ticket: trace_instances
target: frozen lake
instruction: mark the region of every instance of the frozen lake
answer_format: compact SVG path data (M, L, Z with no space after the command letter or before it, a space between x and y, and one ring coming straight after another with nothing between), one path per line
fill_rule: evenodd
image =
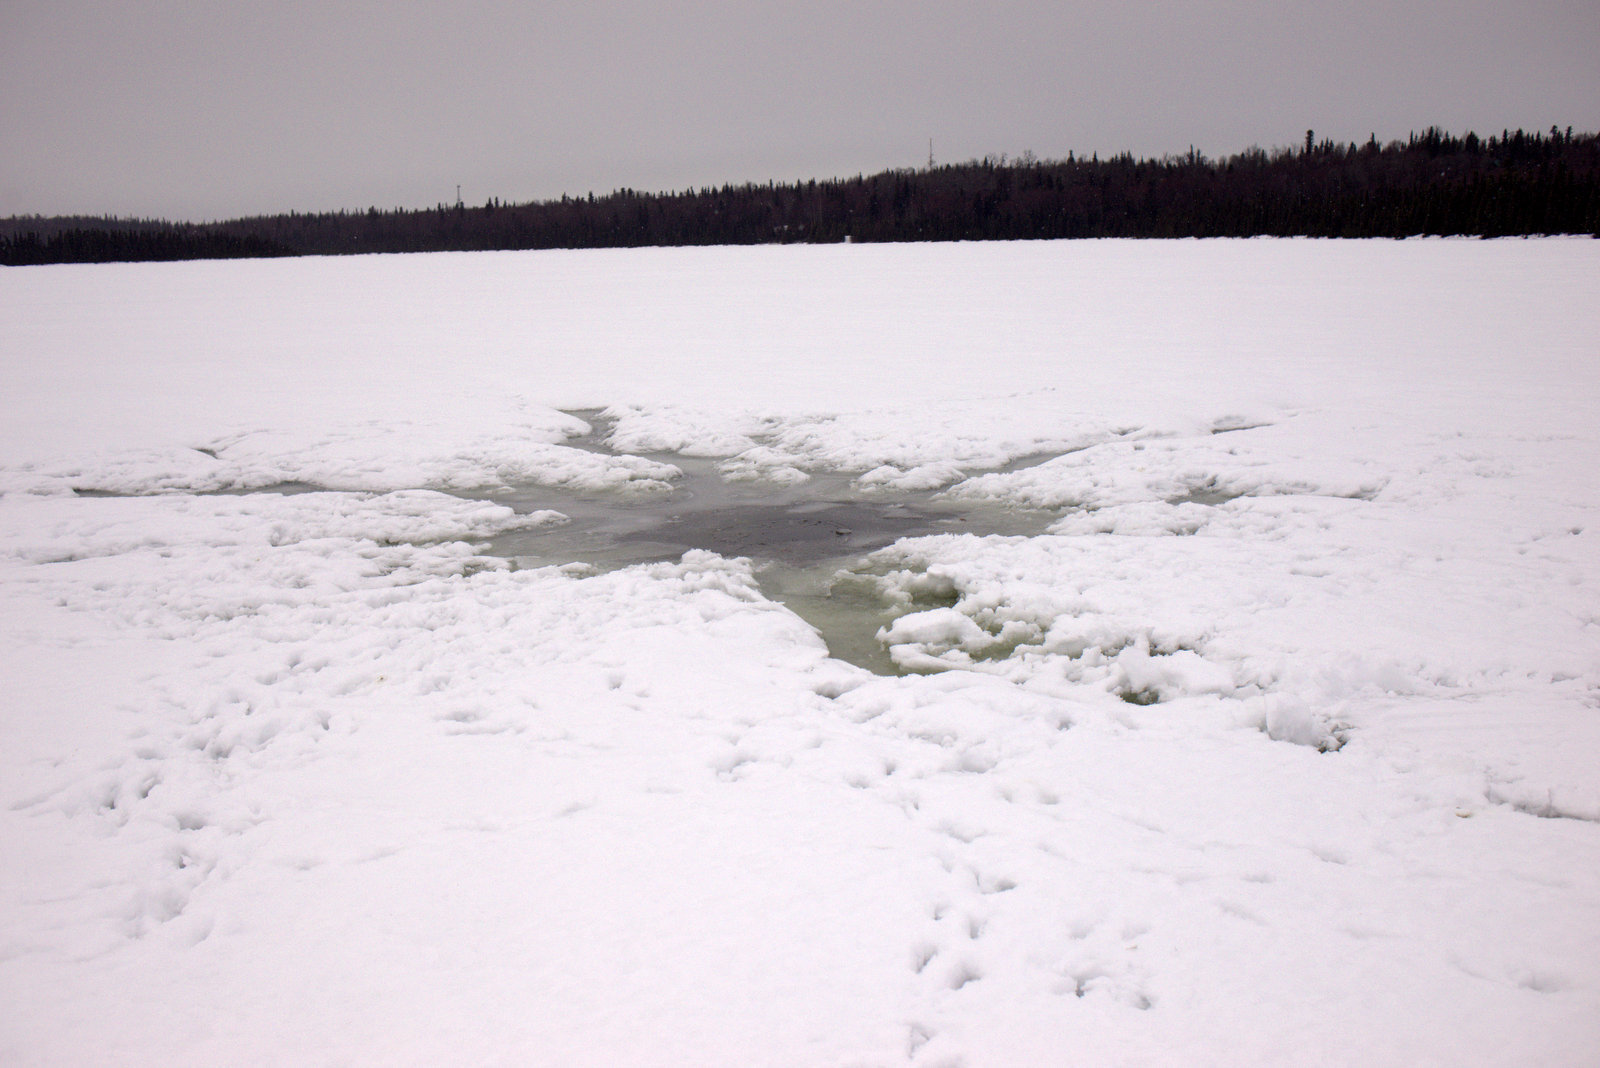
M1600 313L1600 242L1562 241L1184 241L616 250L57 267L0 270L0 896L0 1062L14 1063L1006 1065L1062 1063L1585 1064L1600 1045Z

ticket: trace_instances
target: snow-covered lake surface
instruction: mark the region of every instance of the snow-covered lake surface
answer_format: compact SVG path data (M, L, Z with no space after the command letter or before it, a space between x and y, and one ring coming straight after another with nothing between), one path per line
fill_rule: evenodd
M480 1065L1594 1064L1600 1032L1600 241L1112 242L542 252L5 269L0 281L0 1064L471 1064Z

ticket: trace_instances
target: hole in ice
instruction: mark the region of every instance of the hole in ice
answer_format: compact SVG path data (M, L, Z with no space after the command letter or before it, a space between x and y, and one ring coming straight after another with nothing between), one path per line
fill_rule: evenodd
M524 566L561 566L577 562L603 569L678 559L691 548L754 559L762 591L802 617L821 634L832 656L885 675L903 675L876 634L909 606L887 602L873 579L849 571L860 557L905 538L947 533L1041 535L1057 515L982 501L956 501L936 490L875 488L862 491L853 472L811 472L803 482L726 479L717 458L690 457L675 453L645 453L646 458L672 464L683 472L668 495L644 496L543 486L511 487L488 496L523 513L553 508L571 519L559 527L511 532L491 541L488 551ZM572 410L595 429L564 444L608 455L609 421L595 410ZM958 596L953 588L922 593L908 610L953 605ZM997 470L1007 472L1046 462L1054 453L1022 457Z
M1214 478L1202 484L1189 488L1185 493L1165 498L1166 504L1175 505L1190 503L1208 506L1218 506L1248 495L1242 491L1228 489L1218 485Z

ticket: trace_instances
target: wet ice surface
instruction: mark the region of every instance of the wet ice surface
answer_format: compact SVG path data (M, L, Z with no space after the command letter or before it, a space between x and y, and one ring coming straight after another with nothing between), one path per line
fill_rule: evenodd
M308 482L291 480L271 483L258 486L252 485L219 489L195 491L202 496L245 496L253 494L274 494L282 496L292 496L309 493L328 492L328 487ZM147 493L85 488L74 488L72 492L75 497L108 499L147 496Z
M863 569L868 555L904 539L946 534L1027 537L1043 534L1064 510L1020 506L980 495L948 492L966 485L965 479L1023 471L1057 458L1062 452L1029 453L998 467L971 467L942 489L908 489L877 483L859 471L812 470L796 481L791 467L777 479L729 476L722 457L688 456L673 452L623 452L608 445L616 423L600 409L567 410L590 426L589 432L565 439L561 446L606 458L646 463L642 476L614 485L576 487L541 483L453 491L454 497L506 506L523 517L544 512L551 521L516 525L480 544L487 554L511 560L514 568L576 565L600 574L632 565L676 561L692 549L751 560L762 593L800 616L820 634L833 657L886 676L909 673L891 659L878 631L899 616L928 606L889 598ZM351 489L297 479L189 491L201 499L347 492ZM115 499L148 496L153 490L126 491L74 486L75 497ZM425 523L402 539L426 545L440 533ZM1204 488L1190 499L1210 505L1238 494L1217 494L1217 502L1204 497ZM426 500L413 505L426 513Z
M952 498L942 492L859 487L856 472L813 472L801 483L725 478L717 459L647 452L644 457L682 470L668 492L577 491L545 486L516 487L487 494L488 499L526 513L552 509L569 517L565 525L510 532L490 541L487 551L523 567L582 564L604 571L634 564L675 560L694 548L753 560L763 593L800 615L824 637L831 655L881 674L901 674L875 635L899 610L848 579L864 556L904 538L953 533L1026 536L1042 534L1058 512ZM595 429L564 444L607 455L611 421L592 409L571 412ZM998 469L974 470L969 475L1014 471L1045 462L1056 454L1026 456Z

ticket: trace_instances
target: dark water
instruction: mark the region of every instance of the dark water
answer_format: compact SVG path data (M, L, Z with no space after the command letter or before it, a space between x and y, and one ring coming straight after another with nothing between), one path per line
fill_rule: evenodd
M618 492L580 492L534 485L492 493L489 498L524 513L549 508L566 514L572 521L557 527L509 533L490 542L489 551L525 567L583 563L605 570L637 563L676 560L691 548L752 559L762 590L816 627L834 656L881 673L897 673L875 633L901 609L883 602L855 572L863 556L904 538L946 533L1036 535L1058 516L1053 513L982 503L953 501L934 491L863 491L853 486L854 472L812 472L809 481L791 485L723 479L716 460L670 454L644 454L647 458L675 465L685 473L669 493L641 497ZM604 453L609 426L595 411L572 412L597 428L588 436L567 440L568 445ZM1053 458L1053 454L1022 458L1000 470L1015 470Z

